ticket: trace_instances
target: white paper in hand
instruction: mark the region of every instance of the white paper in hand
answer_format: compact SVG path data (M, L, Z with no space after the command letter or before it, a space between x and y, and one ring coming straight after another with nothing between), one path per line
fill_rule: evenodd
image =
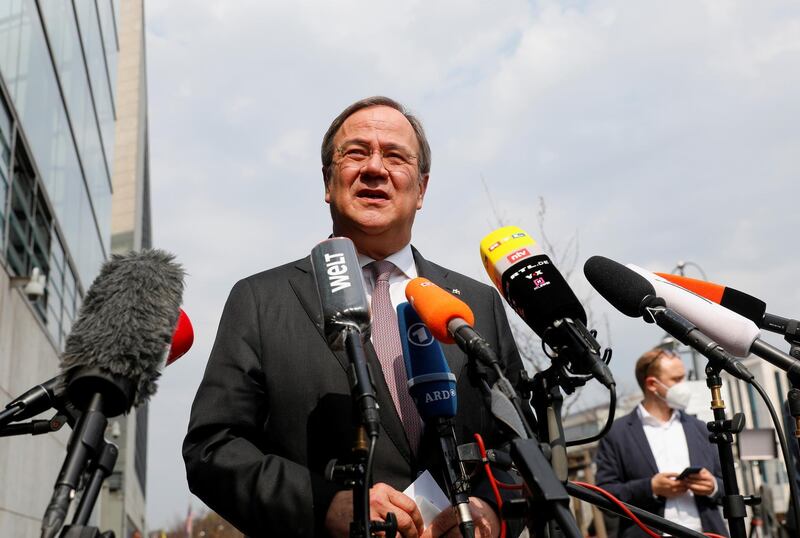
M435 481L429 471L425 470L403 493L415 501L420 511L426 528L430 525L434 518L442 511L450 507L450 503L446 495Z

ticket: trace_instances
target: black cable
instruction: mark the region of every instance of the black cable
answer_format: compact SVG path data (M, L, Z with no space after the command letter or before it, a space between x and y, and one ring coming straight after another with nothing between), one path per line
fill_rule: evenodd
M370 488L372 477L372 470L374 459L375 449L377 441L377 436L371 436L369 446L365 472L364 481L364 494L363 505L364 507L365 537L371 537L370 526L371 519L370 514Z
M609 388L610 395L609 396L609 413L604 427L595 435L582 439L568 441L564 444L568 447L591 443L598 440L608 433L614 421L616 409L616 385L612 384Z
M798 498L797 484L792 472L787 442L781 425L782 423L777 414L765 391L758 382L753 379L751 384L759 394L767 407L775 427L785 464L790 488L790 500L794 508L795 528L800 528L800 505Z

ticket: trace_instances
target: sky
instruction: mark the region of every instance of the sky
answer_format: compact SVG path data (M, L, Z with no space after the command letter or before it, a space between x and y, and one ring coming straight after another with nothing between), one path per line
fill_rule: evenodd
M401 101L423 121L432 149L432 172L423 210L417 216L412 243L430 260L488 283L478 255L480 240L500 223L517 225L536 237L546 233L562 270L597 322L600 343L614 347L611 370L624 390L636 390L632 371L636 358L662 338L661 330L618 313L591 289L582 274L583 261L595 254L669 273L681 260L699 265L711 281L727 284L765 300L772 314L800 317L797 244L800 185L800 5L792 1L569 1L309 2L159 0L145 3L154 245L172 252L188 271L184 305L197 334L192 351L164 372L150 409L147 508L150 529L170 524L203 503L189 495L180 451L194 394L202 377L224 302L238 279L304 256L331 231L319 160L320 139L334 117L350 103L370 95L386 95ZM602 390L588 390L580 406L602 402ZM687 276L701 277L695 265L686 265Z

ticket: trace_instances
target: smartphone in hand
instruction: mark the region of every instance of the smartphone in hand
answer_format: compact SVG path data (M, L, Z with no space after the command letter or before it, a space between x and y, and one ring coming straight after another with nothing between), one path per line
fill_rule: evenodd
M676 480L681 480L685 479L691 475L697 474L703 469L700 467L686 467L676 478Z

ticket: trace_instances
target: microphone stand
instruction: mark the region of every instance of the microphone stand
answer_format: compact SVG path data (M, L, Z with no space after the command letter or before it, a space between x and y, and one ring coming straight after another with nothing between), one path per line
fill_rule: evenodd
M732 449L733 434L738 434L745 426L745 416L741 413L736 413L731 420L726 420L724 402L721 396L722 381L720 375L723 369L743 380L752 380L752 374L737 361L721 349L718 344L696 329L695 325L673 311L664 307L663 299L648 295L642 302L642 311L645 321L655 323L683 343L696 349L707 358L708 362L705 370L707 378L706 383L712 394L711 406L715 420L707 424L710 442L717 445L722 470L725 493L723 500L723 514L728 521L731 538L743 538L747 536L745 522L747 503L739 491ZM760 502L760 498L750 497L747 502Z
M545 524L549 524L551 529L559 529L560 535L569 538L583 538L576 521L569 509L569 495L566 490L563 481L558 478L543 450L550 452L550 447L545 443L541 444L535 437L522 409L516 392L504 374L492 352L492 360L488 361L498 377L497 383L502 393L512 391L513 398L507 395L525 430L526 437L519 437L511 442L511 459L524 480L526 498L521 500L523 507L518 502L505 505L501 517L518 519L525 516L529 529L535 530L534 535L540 536ZM476 367L476 361L470 361L470 367L483 381L484 390L488 389L487 373ZM494 416L499 423L505 424L501 417ZM556 534L550 534L551 538L555 538Z
M563 401L562 386L567 394L573 393L575 389L585 384L592 377L569 375L566 371L566 366L558 356L553 356L551 366L545 370L537 372L531 380L526 372L522 373L520 383L522 396L529 402L533 397L533 405L537 419L539 441L549 445L549 459L554 475L562 485L568 482L568 464L565 439L561 414ZM547 525L549 538L558 538L564 536L562 529L558 528L553 520L548 520ZM544 522L539 521L535 534L539 536L544 534Z
M711 406L715 420L707 424L710 442L717 445L721 465L725 494L723 498L723 513L729 523L731 538L743 538L747 536L745 521L747 503L745 497L740 494L732 449L733 435L741 432L745 425L745 418L743 413L735 413L730 421L726 419L725 404L721 395L722 380L720 376L722 367L717 361L709 359L705 371L707 377L706 383L711 392ZM751 497L751 504L758 504L759 498Z
M355 432L351 454L353 463L341 464L335 459L329 462L326 469L328 479L342 484L353 491L353 520L350 525L350 538L369 538L378 532L385 532L386 538L395 538L397 531L397 521L394 513L387 513L385 522L369 520L369 492L371 484L372 458L380 427L380 419L375 391L363 346L361 333L353 327L347 327L342 331L345 350L350 361L350 372L351 394L354 408Z

